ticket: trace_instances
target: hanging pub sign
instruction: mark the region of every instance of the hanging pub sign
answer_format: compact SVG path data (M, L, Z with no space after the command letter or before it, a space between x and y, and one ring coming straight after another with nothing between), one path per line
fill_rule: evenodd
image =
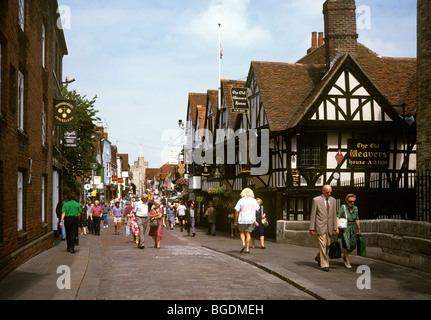
M69 148L77 148L78 146L78 131L76 130L64 130L63 135L63 139L64 147Z
M54 124L57 125L75 125L76 123L76 102L73 100L55 100L54 103Z
M380 169L389 167L389 156L390 154L389 149L390 141L378 141L353 139L348 141L348 159L347 164L349 168L361 167L376 168L380 168Z
M248 88L232 88L231 90L231 94L233 102L233 107L231 110L232 113L243 114L247 114L249 113L248 94Z

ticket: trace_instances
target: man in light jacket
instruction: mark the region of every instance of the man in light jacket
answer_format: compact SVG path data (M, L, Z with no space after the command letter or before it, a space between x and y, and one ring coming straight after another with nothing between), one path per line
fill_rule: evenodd
M317 234L319 245L319 251L315 259L319 263L322 270L328 272L329 270L329 266L328 253L331 242L331 234L338 234L337 222L336 201L331 195L332 193L332 187L329 185L325 185L322 191L322 195L313 199L311 213L309 230L311 235Z

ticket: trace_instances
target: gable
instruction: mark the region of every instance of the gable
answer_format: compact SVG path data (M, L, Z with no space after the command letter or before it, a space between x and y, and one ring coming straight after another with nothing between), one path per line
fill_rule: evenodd
M348 55L336 72L334 72L331 79L327 79L326 83L314 101L313 107L308 110L304 120L317 121L337 121L390 123L397 120L398 116L395 110L367 75L363 71L359 65Z
M325 98L320 104L310 118L310 120L322 120L329 121L333 120L342 121L366 121L389 122L393 121L391 116L372 96L364 86L360 82L350 70L344 70L335 82L330 88L328 93Z

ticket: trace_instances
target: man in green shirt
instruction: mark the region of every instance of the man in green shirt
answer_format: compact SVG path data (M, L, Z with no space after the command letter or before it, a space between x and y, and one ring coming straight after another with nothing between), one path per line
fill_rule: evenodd
M76 239L78 235L78 223L82 209L80 205L75 201L76 197L75 193L71 191L67 196L68 201L63 206L62 210L62 214L60 223L60 227L62 227L64 223L66 231L67 251L73 254L75 253L75 245Z

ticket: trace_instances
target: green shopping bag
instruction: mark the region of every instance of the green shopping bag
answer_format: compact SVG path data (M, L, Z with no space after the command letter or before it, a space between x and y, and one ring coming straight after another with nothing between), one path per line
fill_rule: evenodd
M365 257L366 255L366 249L364 241L364 237L363 236L358 234L357 237L357 255L360 256Z

